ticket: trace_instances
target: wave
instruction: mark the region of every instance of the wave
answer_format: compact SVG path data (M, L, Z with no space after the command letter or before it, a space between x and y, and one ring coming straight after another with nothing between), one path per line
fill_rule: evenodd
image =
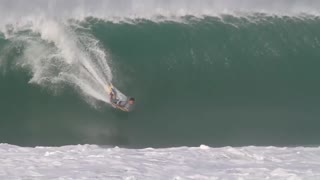
M315 1L308 3L288 1L261 3L241 1L245 7L241 8L240 1L203 1L197 5L190 1L170 1L166 4L158 1L131 1L127 4L121 1L107 1L90 4L82 1L69 1L62 6L62 1L48 2L31 1L30 6L21 0L20 7L25 6L26 12L19 11L18 3L13 4L9 1L2 1L14 10L1 20L0 61L2 70L0 95L1 127L6 130L0 133L3 142L24 145L58 145L82 143L111 144L121 144L132 147L141 147L196 146L203 143L213 146L240 145L310 145L318 144L320 115L318 109L320 87L318 83L319 71L320 23L317 14L307 10L318 7L319 3ZM138 103L135 111L129 114L117 111L106 105L108 97L104 90L104 86L111 81L126 94L136 97ZM219 4L229 11L206 12L206 8L214 6L218 8ZM47 88L61 92L58 97L46 92ZM169 10L169 14L157 13L159 8ZM179 14L179 7L184 8L186 13ZM34 3L37 11L28 10ZM172 20L170 13L175 17L179 17L177 21ZM83 99L98 109L91 108ZM258 9L265 6L265 10ZM279 13L283 7L283 14Z

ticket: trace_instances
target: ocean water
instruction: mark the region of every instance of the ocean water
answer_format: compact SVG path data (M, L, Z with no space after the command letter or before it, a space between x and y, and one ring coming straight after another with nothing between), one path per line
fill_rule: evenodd
M72 0L68 1L14 0L0 0L0 81L0 143L0 151L4 152L0 175L6 179L18 179L25 176L32 179L77 179L81 178L94 179L185 179L311 179L319 178L320 96L319 92L320 62L320 1L296 1L210 0L195 1L187 0L168 0L156 1L136 0L104 1L100 0L88 1ZM137 100L135 111L128 113L111 108L105 88L108 83L113 83L122 99L134 96ZM31 165L33 169L24 173L14 175L19 169L9 168L17 165L21 168ZM57 162L42 166L36 165L52 161ZM133 162L127 166L121 166L126 162ZM108 167L109 172L101 172ZM30 158L25 154L34 154Z

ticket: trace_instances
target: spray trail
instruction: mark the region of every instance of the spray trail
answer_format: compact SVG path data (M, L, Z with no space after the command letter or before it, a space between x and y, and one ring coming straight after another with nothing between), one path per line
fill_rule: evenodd
M32 73L32 78L29 82L49 87L53 84L57 85L66 83L74 87L93 105L97 100L109 103L109 97L104 88L112 81L111 70L108 63L110 59L105 51L99 46L99 42L92 36L85 32L78 32L67 22L40 18L32 21L27 21L18 25L8 25L5 33L6 37L12 41L15 47L19 46L23 48L21 56L17 62L19 66L30 69ZM119 92L122 98L126 98L123 94Z

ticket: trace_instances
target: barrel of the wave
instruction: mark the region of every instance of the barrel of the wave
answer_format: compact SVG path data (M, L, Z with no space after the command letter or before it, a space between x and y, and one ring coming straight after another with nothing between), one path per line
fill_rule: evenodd
M117 91L111 83L105 87L107 93L108 93L110 100L111 105L115 108L119 109L123 111L128 112L132 111L134 108L135 102L135 98L131 97L132 98L126 98L125 100L121 100L117 95Z

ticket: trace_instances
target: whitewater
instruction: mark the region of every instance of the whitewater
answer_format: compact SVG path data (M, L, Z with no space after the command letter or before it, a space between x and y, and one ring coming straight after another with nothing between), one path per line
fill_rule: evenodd
M0 179L41 179L45 180L52 179L106 179L115 180L122 179L126 180L145 179L170 179L174 180L191 179L201 180L210 179L280 179L296 180L303 179L320 179L320 147L309 148L299 147L290 148L286 147L281 148L277 147L233 147L213 148L203 145L199 147L183 147L160 149L147 148L145 149L129 149L114 147L103 147L95 145L79 145L56 147L37 147L33 148L21 147L1 143L0 148Z
M115 82L123 87L130 79L121 75L122 69L117 68L118 63L114 61L113 52L103 45L98 38L91 34L90 27L103 22L117 24L133 25L143 20L154 23L171 23L192 24L192 17L198 21L209 17L214 17L236 29L242 24L236 20L246 19L254 25L261 21L268 21L268 17L283 18L290 17L298 22L307 19L318 19L320 12L320 2L315 0L306 2L290 0L277 1L241 0L205 0L201 1L181 0L170 1L142 0L120 1L104 0L80 1L75 0L65 1L60 0L52 1L32 0L28 1L20 0L0 0L0 42L4 42L0 52L0 65L1 75L9 71L26 70L30 76L29 84L49 91L52 96L62 94L66 87L70 87L86 104L85 108L90 109L90 113L72 118L77 111L65 113L67 118L72 119L67 126L86 135L85 137L93 137L98 143L75 145L74 144L59 146L21 146L10 144L0 137L0 179L10 180L31 179L41 180L56 179L64 180L93 179L123 179L127 180L144 179L170 179L174 180L195 179L239 179L286 179L290 180L311 179L320 179L320 147L316 144L312 146L302 145L295 147L256 146L258 145L238 147L212 147L204 145L197 147L189 147L185 146L161 148L134 148L127 146L98 145L105 140L98 135L104 134L108 139L121 133L113 123L120 117L131 116L120 114L116 112L108 112L110 116L93 114L104 108L110 111L105 105L109 103L109 98L105 90L108 84ZM157 126L159 122L151 122L159 116L169 111L167 107L164 112L144 115L147 119L143 124L147 124L151 127ZM177 127L169 123L161 126L173 126L167 136L162 130L158 145L157 139L149 140L156 145L161 146L161 140L168 138L176 131ZM138 133L135 140L149 136L144 134L147 129L142 130L137 128L132 121L124 129L129 130L133 126ZM24 123L28 128L45 131L51 128L45 129L36 123ZM100 116L111 121L110 125L102 125L98 123ZM220 112L222 117L231 114L229 109ZM119 87L118 93L123 100L127 97ZM185 134L198 133L189 131L179 134L181 138ZM185 112L181 110L174 113L183 116ZM227 58L224 66L228 67L230 63ZM276 50L270 48L270 52L277 54ZM54 136L48 144L55 143ZM93 124L87 123L84 119L89 119ZM190 55L196 56L191 48ZM0 121L7 120L0 115ZM248 131L248 137L255 136ZM11 58L13 54L18 54L16 58ZM147 92L142 95L151 94L154 92ZM202 118L196 115L194 119ZM177 126L183 131L183 127Z

